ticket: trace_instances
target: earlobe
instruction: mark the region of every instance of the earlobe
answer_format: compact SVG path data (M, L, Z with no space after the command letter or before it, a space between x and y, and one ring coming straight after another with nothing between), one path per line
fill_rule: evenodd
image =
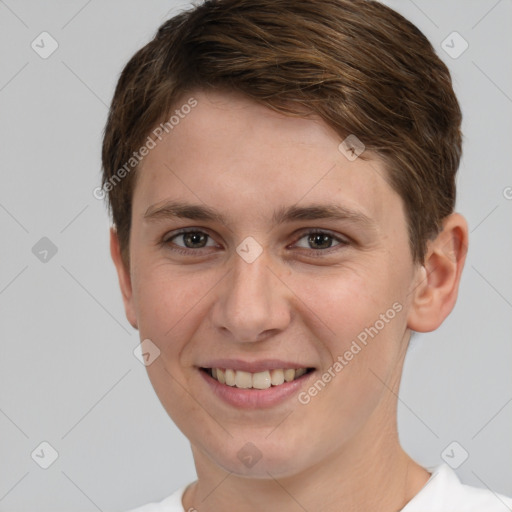
M136 329L138 328L133 299L130 271L127 267L122 257L118 235L115 229L111 227L110 232L110 250L111 256L117 271L119 283L124 304L126 317L131 325Z
M443 224L443 229L435 239L429 242L424 262L418 269L413 287L411 305L408 318L408 327L414 331L423 332L429 332L438 328L452 310L456 302L459 285L467 251L468 241L468 233L467 222L461 214L454 213L445 218Z

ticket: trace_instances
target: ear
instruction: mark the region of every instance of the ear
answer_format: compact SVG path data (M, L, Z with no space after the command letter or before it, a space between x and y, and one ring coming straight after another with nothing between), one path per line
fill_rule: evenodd
M110 250L111 256L117 271L119 283L122 294L126 316L130 324L136 329L138 328L134 306L130 272L125 263L121 255L119 239L115 228L110 228Z
M442 230L436 238L428 243L426 256L423 265L418 268L416 279L412 293L413 297L408 317L408 327L414 331L423 332L429 332L438 328L452 310L456 302L460 280L466 257L468 242L468 229L466 219L459 214L453 213L444 219Z

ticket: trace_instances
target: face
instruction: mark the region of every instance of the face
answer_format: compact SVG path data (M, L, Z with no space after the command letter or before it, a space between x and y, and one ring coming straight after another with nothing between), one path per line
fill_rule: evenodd
M146 156L138 174L133 200L129 271L125 299L128 319L139 329L141 340L149 339L161 353L147 368L152 384L167 412L192 443L195 456L230 472L258 477L291 475L343 454L356 456L359 449L377 442L385 428L394 428L396 399L402 363L409 335L410 292L417 283L418 269L411 259L406 218L401 199L386 181L383 165L367 151L353 161L337 148L343 139L318 119L286 117L234 94L197 92L192 95L198 102Z

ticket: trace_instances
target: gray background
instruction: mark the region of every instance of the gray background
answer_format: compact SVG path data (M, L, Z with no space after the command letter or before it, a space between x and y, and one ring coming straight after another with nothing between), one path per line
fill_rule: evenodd
M119 72L132 54L149 39L164 20L188 3L166 0L126 1L0 0L0 166L0 316L0 511L68 511L121 510L162 498L196 478L188 442L169 419L152 390L144 366L132 355L139 338L125 319L115 271L108 252L108 219L104 204L91 194L100 181L100 143L108 107ZM470 227L470 248L456 309L437 332L416 336L408 354L399 401L399 431L404 446L419 463L429 467L442 463L443 452L459 463L467 450L469 456L456 471L464 482L512 496L512 342L512 214L511 146L512 142L511 0L392 1L387 2L423 30L450 68L464 115L464 156L458 179L458 210L466 216ZM60 454L48 469L42 469L30 455L45 440ZM449 57L440 44L455 30L470 44L458 58ZM46 30L60 46L45 60L30 46ZM452 53L462 48L460 39L448 38ZM58 248L55 255L45 249L45 236Z

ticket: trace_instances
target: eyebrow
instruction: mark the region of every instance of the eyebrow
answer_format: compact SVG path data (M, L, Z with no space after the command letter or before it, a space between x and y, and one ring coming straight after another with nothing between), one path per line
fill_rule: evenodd
M302 220L316 220L320 219L331 220L344 220L370 228L375 227L375 223L372 219L361 212L353 210L337 204L315 204L300 206L293 205L289 207L281 207L274 211L271 221L273 225ZM160 220L172 218L179 218L204 221L215 221L228 226L229 224L227 220L221 213L214 209L205 205L192 204L176 201L168 201L162 204L160 203L151 206L147 209L144 215L144 219L151 220Z

